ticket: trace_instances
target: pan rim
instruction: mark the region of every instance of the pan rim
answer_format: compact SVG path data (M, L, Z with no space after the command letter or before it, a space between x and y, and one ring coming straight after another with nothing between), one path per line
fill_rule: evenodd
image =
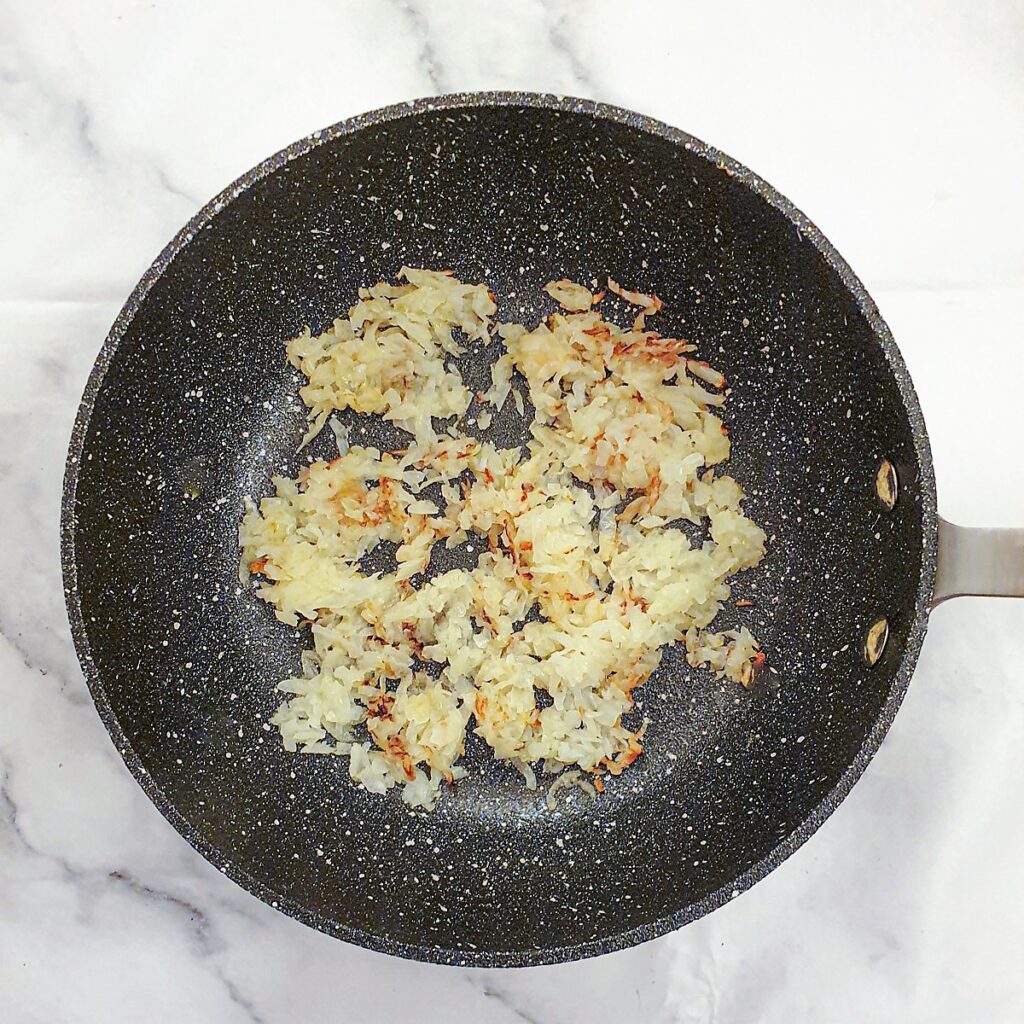
M927 431L915 388L893 336L859 278L815 225L784 196L738 161L680 129L620 107L574 97L517 91L489 91L448 94L390 105L342 121L304 137L257 164L206 203L170 241L141 278L117 316L92 367L76 416L65 467L61 514L61 555L65 600L74 644L93 702L119 754L152 803L194 849L230 879L263 902L316 929L360 946L407 959L456 966L489 967L526 967L568 962L619 950L656 938L701 918L752 887L801 847L847 796L881 744L905 696L927 630L935 573L938 522L935 479ZM482 951L405 943L333 921L274 891L249 872L222 856L170 802L135 753L109 702L91 652L79 598L75 545L78 474L97 397L123 336L153 286L188 244L218 213L255 184L323 144L361 130L430 111L469 109L483 107L537 108L581 115L623 124L675 144L733 176L785 216L827 261L855 300L881 346L908 416L919 466L923 543L921 567L907 641L884 704L854 759L814 810L764 857L732 882L668 915L620 932L576 944L518 950Z

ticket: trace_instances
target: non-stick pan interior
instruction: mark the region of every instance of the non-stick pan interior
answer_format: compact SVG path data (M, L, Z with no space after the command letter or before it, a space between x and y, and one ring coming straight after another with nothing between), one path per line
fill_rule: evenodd
M310 923L379 949L430 959L515 964L585 955L641 939L698 915L752 882L795 844L787 839L832 791L830 810L884 730L916 655L932 521L931 476L913 398L883 328L853 279L741 168L644 122L577 107L449 105L370 117L360 129L331 132L250 178L238 195L161 259L152 285L114 330L105 374L96 372L73 448L66 550L76 632L100 711L154 800L194 844L245 886ZM638 702L638 718L649 717L645 755L595 803L572 791L550 812L514 770L470 743L470 775L428 816L354 787L343 759L288 755L264 724L277 705L273 685L296 669L305 636L283 625L238 582L236 536L243 496L268 494L270 472L295 472L305 413L280 343L307 324L319 331L350 304L358 287L392 275L404 264L453 269L463 280L487 280L498 297L500 318L534 320L552 308L539 289L551 276L587 279L604 274L664 298L666 309L651 326L692 339L730 381L731 471L748 490L748 508L771 538L766 562L739 578L734 593L754 606L722 613L722 624L748 623L760 638L774 671L753 694L688 668L679 651L671 651ZM892 635L880 664L869 670L861 659L865 629L879 614L889 617ZM878 503L873 480L883 456L897 465L901 493L892 513ZM509 444L526 436L510 403L490 434ZM401 436L354 419L356 437L395 447ZM462 365L469 381L485 383L492 352ZM325 435L312 454L331 451Z

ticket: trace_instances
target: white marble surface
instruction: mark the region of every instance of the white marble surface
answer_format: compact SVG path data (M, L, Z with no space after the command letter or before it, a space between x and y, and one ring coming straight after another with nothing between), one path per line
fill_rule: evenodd
M264 3L7 0L0 2L0 527L5 556L0 563L0 1017L4 1024L267 1022L289 1019L297 1002L315 1021L574 1022L1017 1022L1024 1018L1024 876L1018 863L1024 828L1020 781L1024 774L1024 602L958 601L938 610L907 702L881 752L840 811L788 863L740 899L680 933L598 961L518 972L454 970L392 960L311 932L240 891L194 853L152 807L122 765L89 702L64 620L58 551L59 498L66 441L89 366L120 304L161 246L206 198L260 158L307 132L365 109L427 93L492 87L563 91L627 105L684 127L753 166L816 220L869 285L905 352L931 428L944 514L967 523L1024 524L1021 306L1024 301L1024 9L1017 0L720 4L537 0L502 4L421 0Z

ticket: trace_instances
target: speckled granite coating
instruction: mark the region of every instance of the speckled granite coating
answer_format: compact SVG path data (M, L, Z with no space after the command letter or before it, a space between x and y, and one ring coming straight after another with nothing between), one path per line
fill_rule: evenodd
M702 916L755 883L804 841L843 799L880 743L904 694L924 635L934 573L935 491L924 423L900 355L863 286L812 224L754 174L698 140L639 115L578 100L520 94L458 95L389 108L322 130L262 163L205 207L160 255L115 322L88 384L72 439L64 499L63 561L71 627L95 702L123 758L155 803L197 850L255 895L314 927L386 953L445 963L516 966L586 957L643 941ZM658 327L693 339L734 386L728 418L735 446L730 468L750 493L748 507L771 537L769 557L735 588L756 604L741 615L762 638L778 683L749 696L669 658L643 691L638 713L651 717L646 755L594 805L574 793L554 812L477 746L467 752L472 775L428 817L354 788L342 760L288 756L261 726L276 705L273 684L294 668L304 640L237 584L235 534L243 494L267 494L271 469L294 473L304 412L278 342L309 323L317 330L348 305L357 286L393 274L402 263L451 267L465 280L486 279L498 294L500 317L530 319L549 307L538 289L553 274L585 278L605 272L666 300ZM881 663L869 671L860 656L866 627L884 613L892 630ZM883 456L898 468L901 496L890 514L876 500L874 476ZM510 407L489 432L505 444L523 435ZM487 357L464 369L468 382L486 379ZM366 437L389 445L397 436L368 423Z

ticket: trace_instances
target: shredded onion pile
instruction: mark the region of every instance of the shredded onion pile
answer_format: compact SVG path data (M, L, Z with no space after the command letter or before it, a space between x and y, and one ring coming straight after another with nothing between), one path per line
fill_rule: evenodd
M494 326L495 298L484 285L464 285L448 273L403 268L399 284L363 289L348 316L319 338L306 332L288 343L288 358L309 380L300 392L311 417L307 440L330 422L340 445L337 459L313 462L293 479L274 477L275 494L249 507L240 528L242 576L259 575L258 593L286 624L310 623L314 648L303 655L301 674L278 685L286 699L272 719L288 751L347 756L351 777L376 794L401 783L407 804L432 809L442 783L458 780L467 728L484 739L499 759L513 762L531 789L537 786L535 767L558 777L548 793L574 786L593 796L640 756L646 721L634 729L624 724L636 690L658 666L666 644L684 643L689 662L749 686L764 658L747 628L715 633L708 628L730 594L729 577L761 561L765 534L741 511L741 485L714 469L729 457L730 441L721 419L723 375L690 356L694 345L647 330L644 319L661 309L660 299L609 283L609 290L641 309L629 330L605 320L597 308L604 295L565 279L544 288L561 308L531 330L517 323ZM454 422L439 436L431 420L465 416L474 399L445 355L460 355L454 328L475 341L499 335L506 351L492 366L492 385L475 408L481 427L510 399L525 408L516 380L524 381L534 416L526 448L501 449L462 433ZM396 454L354 444L331 413L345 409L381 415L411 435L410 447ZM476 566L424 578L436 543L474 546ZM396 571L370 574L359 561L383 541L395 544ZM695 548L677 526L682 520L706 526L709 539Z

